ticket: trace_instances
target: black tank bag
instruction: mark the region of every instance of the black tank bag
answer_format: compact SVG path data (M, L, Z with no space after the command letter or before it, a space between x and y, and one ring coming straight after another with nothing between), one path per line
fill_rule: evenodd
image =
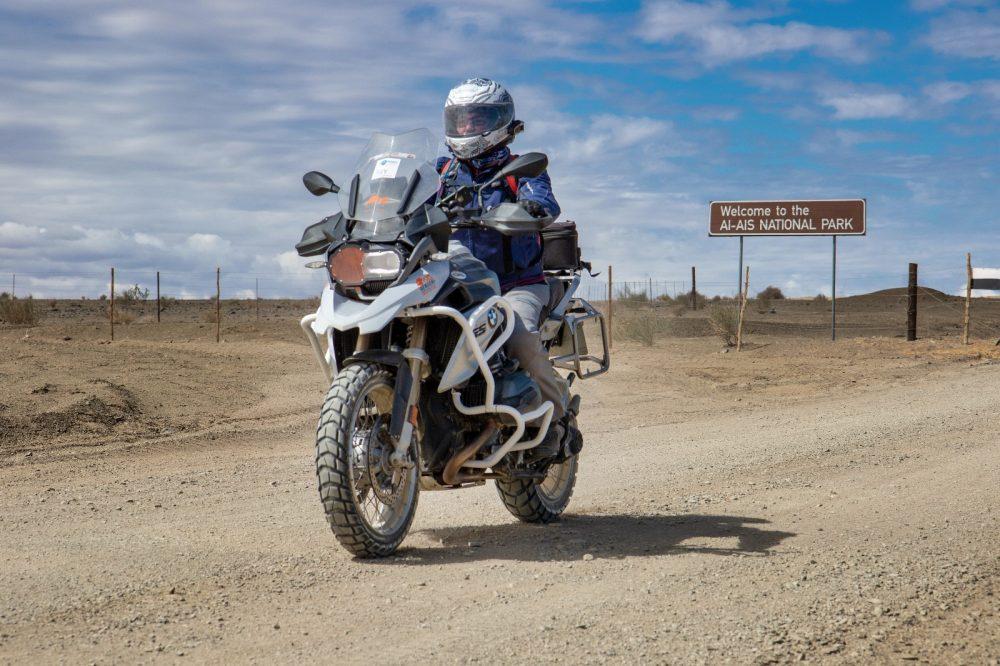
M571 221L552 223L541 231L543 246L543 269L548 270L575 270L581 267L581 255L578 243L578 232L575 222Z

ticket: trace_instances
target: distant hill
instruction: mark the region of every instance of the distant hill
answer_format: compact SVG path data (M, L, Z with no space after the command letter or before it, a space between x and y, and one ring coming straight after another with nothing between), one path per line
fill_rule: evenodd
M898 287L875 291L870 293L844 297L843 300L851 300L865 302L890 301L895 301L901 298L907 298L908 294L908 287ZM962 297L950 295L939 290L927 287L920 286L918 289L918 299L938 299L946 301L962 300Z

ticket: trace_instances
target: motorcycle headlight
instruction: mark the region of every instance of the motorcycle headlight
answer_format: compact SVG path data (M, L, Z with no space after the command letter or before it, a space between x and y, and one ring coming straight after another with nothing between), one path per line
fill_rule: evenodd
M370 251L364 254L362 261L362 269L363 275L366 280L388 280L396 278L400 274L402 267L402 263L400 255L396 252L392 250L382 250L380 251Z
M335 282L345 286L357 286L363 284L364 278L362 265L364 253L360 246L349 245L341 248L331 255L328 262L328 268L330 276Z
M328 261L329 274L334 281L344 286L359 286L368 280L392 280L400 274L402 267L402 258L395 250L382 249L366 251L357 245L346 245L335 252Z

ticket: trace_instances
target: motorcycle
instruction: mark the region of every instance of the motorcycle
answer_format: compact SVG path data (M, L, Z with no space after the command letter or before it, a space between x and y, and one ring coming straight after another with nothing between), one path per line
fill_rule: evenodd
M336 194L342 211L306 228L296 249L302 257L325 257L306 266L325 269L327 279L318 310L300 321L329 386L319 419L315 456L320 498L328 522L340 544L357 557L384 557L394 553L411 527L420 491L457 489L481 485L492 478L505 507L521 521L547 523L565 511L575 487L581 439L562 442L560 454L539 461L526 454L543 440L552 422L552 402L538 403L539 386L503 349L514 328L514 311L501 294L496 275L468 253L447 253L453 227L478 225L504 234L543 233L546 277L551 297L538 330L553 365L565 371L568 382L607 372L610 363L604 317L584 299L574 297L587 264L580 259L575 228L547 227L553 218L534 218L518 203L504 203L487 211L466 208L484 186L462 187L440 199L440 177L435 168L438 143L426 128L396 135L375 133L362 153L345 189L320 172L306 173L302 182L313 195ZM547 166L547 156L530 152L511 161L493 179L538 176ZM596 322L603 352L591 355L584 330L586 322ZM568 419L575 419L581 403L578 395L570 401Z

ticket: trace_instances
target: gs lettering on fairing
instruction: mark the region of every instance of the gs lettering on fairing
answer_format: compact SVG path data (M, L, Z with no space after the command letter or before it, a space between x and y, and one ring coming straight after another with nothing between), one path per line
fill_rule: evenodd
M307 172L302 181L313 195L337 194L341 211L307 227L296 247L301 257L324 256L325 260L309 264L326 270L326 282L318 310L300 321L330 387L319 418L315 457L321 504L335 536L345 548L360 558L393 554L410 528L420 490L460 489L495 480L502 502L523 521L548 523L566 509L575 484L579 449L566 444L558 456L535 462L524 454L545 439L554 408L549 400L532 409L540 390L532 379L503 349L516 324L513 309L501 294L496 274L468 256L446 254L453 229L479 227L510 235L543 231L552 218L535 218L518 203L504 203L485 212L465 207L483 186L464 186L435 202L441 179L435 167L437 141L426 128L398 135L374 133L343 188L321 172ZM545 267L552 298L539 332L552 362L572 379L587 379L609 369L604 318L586 301L575 296L585 266L577 259ZM508 163L494 179L535 176L547 168L546 156L530 152ZM583 323L595 322L602 341L601 355L589 353ZM528 435L527 423L541 426ZM569 409L579 411L578 398Z

